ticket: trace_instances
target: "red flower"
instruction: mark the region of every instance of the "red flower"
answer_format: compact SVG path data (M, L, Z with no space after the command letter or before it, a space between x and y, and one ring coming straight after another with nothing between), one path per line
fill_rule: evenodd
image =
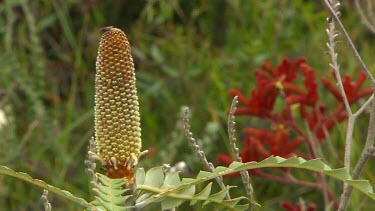
M371 95L373 92L372 88L369 87L360 89L366 79L365 73L361 71L358 75L357 80L356 79L355 83L349 75L345 75L342 79L342 81L344 88L346 96L350 104L354 103L357 101L361 98L365 96ZM323 86L331 92L335 97L335 98L341 102L343 102L341 94L338 88L334 84L331 80L326 77L322 77Z
M297 204L293 206L290 202L281 202L281 206L287 211L303 211L301 210L310 211L315 211L316 209L316 205L312 203L311 203L304 208L306 209L302 209L302 207L300 203L295 203Z
M298 95L287 96L286 101L289 105L293 104L298 103L306 105L310 105L312 106L316 104L319 99L319 96L317 90L318 88L314 69L305 64L301 64L300 66L303 76L304 74L303 82L307 90L307 92L304 91L300 89L300 88L293 84L284 84L284 89L287 90L292 91Z
M284 59L282 63L275 70L270 63L266 62L263 63L261 68L256 69L256 88L251 91L251 98L246 98L239 90L235 89L230 89L230 94L232 97L237 96L240 103L247 107L241 107L237 109L235 115L248 115L257 116L263 118L267 118L273 110L274 105L277 97L280 91L278 90L285 84L289 87L297 76L299 68L302 63L306 61L302 56L294 61L289 61L288 59ZM286 90L288 95L290 90Z

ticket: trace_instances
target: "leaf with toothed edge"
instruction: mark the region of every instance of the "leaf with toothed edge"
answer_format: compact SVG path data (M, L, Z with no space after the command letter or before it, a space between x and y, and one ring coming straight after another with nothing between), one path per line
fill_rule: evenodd
M82 198L77 197L75 196L71 193L65 190L63 190L48 184L41 180L32 178L31 176L25 173L21 172L16 172L8 167L0 165L0 174L2 174L14 177L25 181L40 187L58 195L59 195L69 200L79 204L87 208L89 207L93 207L93 206Z
M246 198L236 198L234 201L224 200L224 198L215 199L216 194L220 195L226 193L228 190L222 192L211 194L211 183L205 187L202 191L194 195L187 194L183 196L178 194L180 191L199 184L213 179L217 177L237 172L251 170L251 169L268 168L278 168L283 167L304 169L319 172L329 176L335 178L352 186L369 197L375 200L375 193L370 183L366 180L352 180L349 174L345 168L337 169L332 169L319 159L306 160L299 157L292 157L288 159L276 156L277 157L271 156L260 162L250 162L246 163L234 162L227 167L220 166L215 168L213 172L201 171L197 176L195 180L190 179L190 183L180 184L179 186L171 187L163 191L150 188L140 183L137 189L150 193L153 195L146 199L147 203L153 203L162 199L161 201L170 199L171 198L179 198L183 197L187 200L191 200L191 205L195 204L199 201L203 201L203 204L213 203L218 206L218 210L223 208L233 210L245 208L249 204L243 204L237 205L237 203Z

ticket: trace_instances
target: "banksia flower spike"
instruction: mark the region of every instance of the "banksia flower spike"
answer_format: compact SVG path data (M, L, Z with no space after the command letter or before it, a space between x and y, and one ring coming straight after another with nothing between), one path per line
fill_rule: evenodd
M139 106L135 81L136 81L133 60L129 43L124 32L119 29L111 27L102 28L103 34L99 46L98 54L96 64L95 97L95 135L97 150L96 155L101 162L106 171L108 177L113 178L126 178L129 183L133 183L134 179L133 167L138 163L138 157L144 153L140 153L141 145L141 135Z

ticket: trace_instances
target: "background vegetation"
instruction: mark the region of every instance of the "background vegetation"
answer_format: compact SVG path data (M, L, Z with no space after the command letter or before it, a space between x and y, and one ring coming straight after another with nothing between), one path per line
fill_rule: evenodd
M181 109L184 104L190 107L192 129L210 160L214 161L217 153L227 153L226 110L232 101L227 92L231 88L236 88L246 93L255 84L254 69L266 60L276 65L285 57L294 58L304 55L308 60L308 64L317 71L318 76L329 75L329 58L326 54L326 22L327 14L319 1L277 1L217 0L197 1L158 0L140 1L55 0L49 1L5 0L0 5L0 108L5 114L6 122L0 126L0 163L29 174L85 198L89 197L88 177L84 172L84 163L89 139L93 134L93 122L95 62L101 27L112 25L125 31L131 44L136 65L137 83L141 109L143 146L152 152L141 162L146 168L164 163L174 163L185 160L193 172L202 168L187 145L181 126ZM254 178L253 183L256 199L264 210L280 210L279 201L297 202L300 196L308 203L312 202L321 207L321 193L300 187L279 184ZM41 204L39 200L42 190L18 180L1 176L0 181L0 209L5 210L41 210ZM369 68L374 72L374 36L360 21L360 17L348 2L341 8L342 20ZM356 76L359 68L347 46L343 43L338 45L339 61L343 72ZM345 125L341 123L332 136L339 157L342 159ZM355 131L354 155L360 153L367 121L360 121ZM51 200L54 210L79 210L80 207L53 196ZM363 195L355 192L351 207L358 207L362 203L367 208L375 207L372 201L363 201ZM237 130L250 125L263 125L259 120L241 117L237 119ZM367 165L364 174L374 185L375 177L370 170L375 168L374 163ZM342 184L335 181L328 181L337 197L341 192ZM333 155L326 154L327 161L333 167L341 167L342 163L336 161ZM327 106L336 101L327 93L327 99L323 98ZM239 180L231 178L233 184L240 184Z

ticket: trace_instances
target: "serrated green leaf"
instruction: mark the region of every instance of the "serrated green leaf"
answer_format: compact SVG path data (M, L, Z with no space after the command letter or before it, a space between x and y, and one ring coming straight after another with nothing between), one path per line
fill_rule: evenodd
M290 158L285 160L281 162L279 162L279 164L284 165L295 165L293 166L299 165L304 162L305 162L307 161L300 157L292 157Z
M160 166L161 167L156 167L152 168L146 172L146 174L145 181L143 185L158 188L163 184L164 178L163 168Z
M354 186L359 189L363 190L363 192L372 192L372 190L370 182L367 180L354 180L348 179L347 182L348 184L353 186L354 188Z
M126 179L111 179L104 175L99 173L97 173L98 178L100 183L101 183L105 186L108 186L112 189L122 189L122 187L124 187L126 181L124 180Z
M213 171L213 173L223 172L228 170L229 168L221 166L216 167Z
M181 182L182 186L184 184L192 183L196 181L195 179L189 178L183 178Z
M52 193L54 193L63 197L67 199L83 206L87 208L92 207L94 207L92 205L82 198L77 197L73 195L73 194L69 192L53 186L48 184L41 180L35 179L28 175L28 174L21 172L16 172L9 168L5 166L0 165L0 174L2 174L14 177L25 181L40 187L47 190Z
M265 167L269 165L273 165L278 164L278 160L273 156L272 156L270 157L269 157L258 163L259 166L265 166Z
M118 179L112 179L102 174L97 173L99 181L99 183L95 184L93 190L96 194L96 201L93 201L103 207L107 210L118 210L120 211L125 210L130 208L129 206L125 207L125 203L129 197L132 197L132 195L123 195L130 189L124 189L126 182L124 178Z
M320 160L322 159L312 159L300 164L301 167L306 167L306 169L315 170L315 171L318 170L331 170L330 168L326 168L326 165Z
M210 195L212 186L212 182L210 182L201 192L195 195L196 198L206 198ZM190 206L192 206L198 201L196 200L192 200L190 204Z
M130 207L123 206L119 206L115 204L104 201L100 197L96 196L96 198L99 202L101 206L103 206L106 210L111 211L125 211L129 209Z
M110 193L114 195L115 196L120 196L126 192L128 190L122 189L112 189L111 187L100 185L96 185L96 188L101 192L106 193Z
M231 163L228 168L233 169L237 168L238 167L243 165L243 163L235 161Z
M346 180L351 178L346 168L341 168L337 169L327 170L322 173L324 173L330 176L337 178L341 178L341 180Z

